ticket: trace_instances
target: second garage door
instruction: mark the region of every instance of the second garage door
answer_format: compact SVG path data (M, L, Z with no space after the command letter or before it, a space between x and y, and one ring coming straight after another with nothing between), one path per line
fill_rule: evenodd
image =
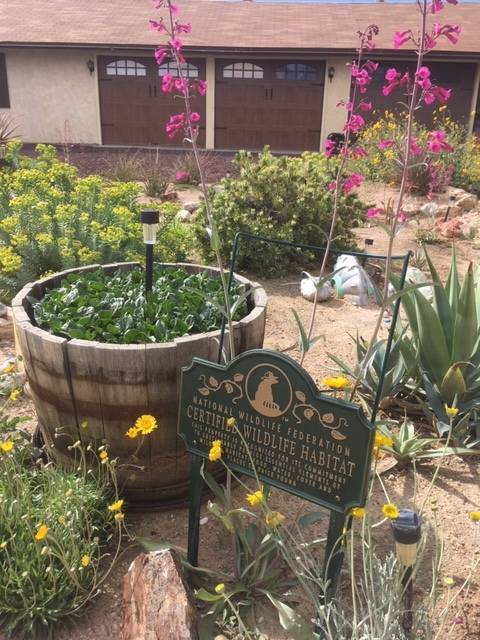
M315 61L301 61L229 60L217 60L216 77L215 145L218 149L260 149L266 145L277 151L319 150L324 89L325 63Z

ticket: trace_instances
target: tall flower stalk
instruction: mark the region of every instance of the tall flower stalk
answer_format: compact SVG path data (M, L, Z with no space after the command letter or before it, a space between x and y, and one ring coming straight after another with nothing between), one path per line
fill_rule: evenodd
M185 111L172 115L165 127L168 139L173 139L183 133L184 137L191 145L200 178L200 182L208 224L207 232L209 236L211 247L215 255L223 290L226 321L228 329L229 349L230 360L235 354L232 312L227 280L223 261L220 251L220 240L212 211L207 185L198 147L198 141L200 114L192 109L192 99L195 95L204 96L207 90L207 81L195 79L191 81L185 72L185 59L182 52L183 46L181 35L191 33L191 25L180 22L176 17L179 13L178 7L169 0L154 0L155 9L166 9L167 13L166 18L161 17L157 20L150 20L151 27L158 32L167 36L168 40L166 44L158 47L155 51L155 58L158 65L162 65L165 60L169 60L175 63L176 71L176 78L169 73L162 75L162 91L166 93L177 93L183 100Z
M302 365L312 338L320 290L330 253L331 247L334 241L341 196L348 193L363 182L363 176L355 172L346 177L345 172L348 161L366 155L365 150L359 145L355 146L352 139L366 122L360 112L369 112L372 108L372 104L362 98L372 80L372 74L378 69L378 64L370 61L363 62L364 51L374 49L373 37L379 32L377 25L371 25L363 32L359 32L360 43L356 60L351 64L351 76L353 83L352 97L349 101L342 100L337 106L345 108L347 112L347 119L344 129L344 142L336 142L327 139L325 152L328 158L338 154L340 158L335 179L330 185L334 198L332 218L318 278L320 282L316 288L306 341L303 346L300 361Z

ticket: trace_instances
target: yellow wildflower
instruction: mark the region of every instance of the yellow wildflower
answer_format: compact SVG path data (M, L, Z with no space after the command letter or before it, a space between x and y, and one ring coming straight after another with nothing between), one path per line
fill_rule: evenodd
M11 364L9 365L3 369L2 373L5 374L9 374L13 373L15 369L15 365L13 364Z
M361 519L365 517L366 513L366 509L363 507L356 507L351 509L350 515L357 518Z
M224 593L225 587L224 583L220 583L215 586L215 592L218 594Z
M449 587L454 585L455 583L455 581L450 577L444 577L443 579L443 583L447 586Z
M221 440L215 440L214 442L213 440L209 453L209 460L212 462L219 460L222 456L222 444Z
M456 407L445 405L445 410L448 417L454 417L459 413L459 409Z
M323 380L323 384L328 387L332 389L343 389L349 386L349 382L347 378L341 375L334 377L325 377Z
M109 458L108 456L108 452L104 450L103 450L99 453L99 457L102 462L102 464L107 462Z
M397 519L400 513L396 505L392 503L387 503L389 504L385 504L382 508L383 515L390 519Z
M236 421L234 417L231 417L227 419L227 423L226 423L228 428L232 428L235 427L236 423Z
M247 494L246 497L247 502L252 506L257 506L263 502L264 500L264 496L262 491L259 490L255 492Z
M120 512L115 514L114 519L117 521L123 521L124 519L124 513Z
M87 567L90 563L90 557L86 554L84 554L81 559L81 564L83 567Z
M5 441L0 443L0 448L2 452L7 453L11 452L14 448L14 444L12 440L7 440Z
M9 399L14 402L17 400L20 395L21 391L19 389L15 389L13 390L12 390L9 396Z
M44 539L47 535L49 530L48 526L44 524L43 524L39 526L35 535L35 540L40 541Z
M129 428L125 435L130 438L133 439L137 437L140 433L139 429L138 429L134 426L133 426Z
M474 522L480 522L480 511L471 511L469 515L470 519Z
M65 492L65 496L67 497L70 497L73 493L73 489L69 488L71 489L69 489Z
M147 435L153 432L157 427L157 422L155 418L151 415L143 415L138 418L135 424L136 429L142 433L143 435Z
M376 433L375 436L375 441L374 443L375 447L379 447L383 446L392 447L393 443L393 439L384 435L381 433Z
M266 525L270 528L275 528L281 525L285 519L284 515L277 511L270 511L266 516Z
M108 506L108 509L112 512L120 511L121 510L124 503L124 499L120 499Z

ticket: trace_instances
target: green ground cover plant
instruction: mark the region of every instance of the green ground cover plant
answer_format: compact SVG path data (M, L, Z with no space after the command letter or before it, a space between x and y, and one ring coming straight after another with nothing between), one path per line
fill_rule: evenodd
M14 142L8 145L6 168L0 172L0 298L7 301L26 283L46 274L88 264L143 259L144 251L138 201L140 186L133 182L109 182L98 176L79 177L76 167L58 160L55 147L38 144L34 158L21 155L21 143ZM192 231L175 218L180 206L170 203L160 204L161 226L154 256L161 261L183 261L192 246Z
M329 187L336 161L318 153L305 153L300 157L274 156L267 148L258 155L243 151L239 152L233 162L239 177L222 179L220 190L210 192L212 213L216 222L222 256L227 261L230 257L236 232L244 231L285 240L324 246L329 229L334 199ZM243 245L239 254L238 267L266 276L282 275L295 265L295 250L256 243L251 246ZM334 232L335 238L334 246L346 249L356 247L352 230L358 223L366 209L355 194L341 196L338 218ZM202 257L207 260L211 260L212 252L209 236L205 233L206 213L204 206L199 209L195 224L195 231Z
M177 337L193 333L208 331L219 328L223 312L223 293L220 279L204 273L189 274L183 269L163 269L157 266L154 270L152 293L145 297L144 270L137 269L108 276L101 269L80 275L70 274L58 289L50 290L41 301L34 301L34 313L37 324L57 335L103 342L128 344L170 341ZM231 295L234 320L245 316L247 307L242 285L234 284Z
M103 446L98 454L82 452L79 441L71 446L77 452L76 464L69 470L50 464L42 451L33 446L30 434L24 431L7 416L2 406L0 421L0 631L18 638L33 640L48 637L52 626L59 621L68 617L78 615L83 606L98 594L100 585L108 574L116 559L121 536L122 518L114 517L121 510L110 508L118 506L115 489L111 482L114 472Z

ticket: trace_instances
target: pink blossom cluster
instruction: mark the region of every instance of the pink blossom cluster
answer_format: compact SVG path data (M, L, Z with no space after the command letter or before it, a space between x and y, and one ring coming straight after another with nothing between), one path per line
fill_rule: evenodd
M451 89L446 89L432 83L430 69L423 65L415 74L415 82L422 90L422 94L420 100L429 106L436 101L442 104L446 103L449 99L451 94ZM384 76L387 83L382 90L383 95L388 96L395 90L400 87L404 87L408 91L411 87L411 78L409 72L401 73L396 68L389 68Z
M174 60L179 68L177 77L169 73L163 74L161 88L164 93L176 92L181 95L187 100L196 94L204 96L207 90L207 82L199 79L188 79L182 74L181 66L186 62L182 52L183 42L179 35L191 33L191 25L173 19L178 13L178 7L167 0L154 0L153 4L156 9L167 8L172 17L170 25L162 17L157 20L150 20L150 27L159 33L166 34L169 38L166 45L158 46L155 51L155 59L158 65L162 65L167 60ZM196 126L200 119L199 113L194 111L185 113L171 115L166 127L167 137L172 140L182 131L192 137L198 135L198 126Z
M457 25L434 23L429 33L425 33L423 44L424 52L428 51L436 47L437 41L440 37L446 37L453 45L458 42L461 32L461 27ZM410 41L416 48L420 48L420 38L414 35L412 29L395 32L393 42L396 49L400 48L405 44ZM444 6L444 0L433 0L431 6L431 10L433 14L438 13ZM458 0L445 0L451 4L458 4Z
M355 62L352 63L351 76L354 82L362 94L367 93L367 88L372 81L372 77L380 64L368 61L360 66Z

